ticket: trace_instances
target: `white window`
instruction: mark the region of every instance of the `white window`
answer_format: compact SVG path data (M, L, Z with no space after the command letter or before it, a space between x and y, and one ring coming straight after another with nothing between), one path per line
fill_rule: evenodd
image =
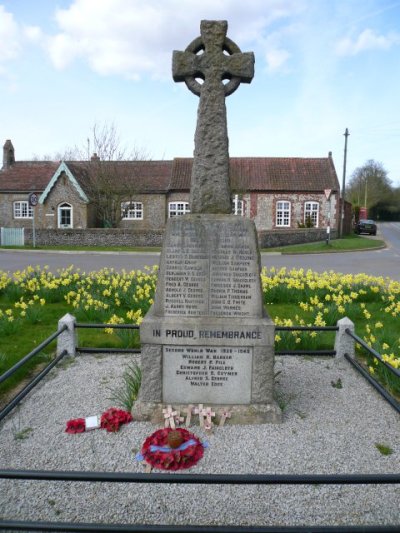
M232 202L232 214L240 216L244 216L244 201L239 199L238 195L235 195Z
M190 213L189 204L188 202L171 202L169 203L168 212L168 217L171 218L177 216L183 215L187 213Z
M72 228L73 226L72 207L69 203L63 203L58 206L58 227L61 228Z
M124 220L143 220L143 203L139 202L124 202L121 204L122 218Z
M290 202L286 201L278 201L276 204L276 226L279 227L290 227L290 212L291 206Z
M14 218L33 218L33 207L30 206L28 201L16 201L13 205Z
M319 204L318 202L317 202L306 202L305 204L304 215L304 224L307 225L308 221L311 221L313 227L318 227Z

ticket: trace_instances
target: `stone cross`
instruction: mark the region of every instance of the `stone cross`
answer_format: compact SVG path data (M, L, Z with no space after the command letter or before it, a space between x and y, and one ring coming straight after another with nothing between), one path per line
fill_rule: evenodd
M229 177L229 157L225 97L233 93L239 86L241 82L250 83L254 75L254 53L241 53L240 48L226 36L227 30L227 21L212 21L202 20L200 30L201 36L191 42L184 52L173 51L173 79L177 82L184 81L189 89L200 98L195 137L194 161L192 169L190 207L192 213L231 213L231 197ZM196 80L203 79L203 84Z

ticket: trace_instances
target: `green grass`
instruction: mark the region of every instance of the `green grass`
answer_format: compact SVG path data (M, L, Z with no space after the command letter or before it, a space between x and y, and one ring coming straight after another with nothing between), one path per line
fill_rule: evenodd
M385 241L377 239L371 239L353 234L351 234L339 239L335 239L331 240L328 246L325 241L268 248L263 248L261 252L301 253L323 253L370 249L380 248L385 246ZM161 252L161 247L140 247L118 246L111 247L107 246L64 246L37 246L34 248L31 246L1 246L0 248L7 249L36 250L63 251L111 252Z
M98 252L128 252L160 252L162 248L158 247L141 247L119 246L69 246L65 245L59 246L37 246L35 247L26 245L28 246L0 246L0 249L23 250L38 250L61 251L75 251Z
M393 453L393 449L389 446L385 444L381 443L375 443L375 446L382 455L387 456L392 454Z
M155 275L136 272L134 277L109 271L90 276L69 271L65 274L44 275L43 271L32 269L26 274L21 275L17 283L0 273L0 375L35 348L57 329L58 320L67 313L73 314L79 322L108 323L112 316L123 317L126 324L135 320L127 317L127 312L138 311L145 315L154 296ZM347 316L354 322L357 335L364 339L372 334L377 338L370 343L380 353L395 353L398 359L400 346L399 331L400 308L399 304L400 284L381 285L377 279L362 275L352 277L351 286L346 287L346 277L332 273L323 281L322 276L302 278L300 274L276 272L263 273L264 303L270 316L278 326L290 318L292 325L315 325L318 312L327 326L336 325L338 319ZM125 347L140 348L140 342L138 330L115 329L111 336L102 329L89 329L79 328L78 332L78 347L120 348ZM279 331L275 346L277 352L287 349L294 350L310 350L333 349L335 332L289 332ZM37 368L46 364L54 356L57 341L54 341L7 381L0 385L0 403L9 391L22 381L27 379ZM400 398L400 380L358 347L359 358L396 398ZM343 310L339 311L332 297L354 293L348 302L342 301ZM21 296L24 302L32 302L26 311L25 316L21 316ZM14 320L8 322L6 312L14 312ZM97 306L96 302L108 303L107 310ZM79 292L82 296L79 304L75 297ZM331 385L339 389L341 383L337 381ZM40 305L40 298L46 299L45 305Z
M372 239L351 234L340 239L331 240L329 244L324 241L302 244L277 247L264 248L260 251L265 252L278 252L290 254L323 253L327 253L349 251L355 251L380 248L385 246L384 240Z

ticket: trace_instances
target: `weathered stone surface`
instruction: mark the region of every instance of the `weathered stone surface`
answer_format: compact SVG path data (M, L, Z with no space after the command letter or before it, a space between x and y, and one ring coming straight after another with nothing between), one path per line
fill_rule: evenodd
M229 215L189 215L169 220L167 225L164 245L161 258L159 279L154 309L155 314L161 316L177 316L181 317L208 316L239 318L263 316L263 308L260 279L260 260L254 223L250 220Z
M154 411L159 409L160 386L162 404L176 404L202 403L216 407L226 405L236 413L230 423L252 423L275 422L280 420L280 411L273 399L274 377L274 325L263 309L260 276L260 262L254 225L251 221L230 215L189 215L169 220L160 266L159 279L154 303L140 326L141 342L146 348L142 354L143 372L149 372L152 378L142 383L138 407L134 409L145 419L157 417ZM156 351L156 357L148 358L147 346L162 346L162 352Z
M250 53L242 53L235 43L226 37L227 21L201 21L201 36L193 41L184 52L175 51L173 55L173 77L176 82L184 81L192 92L200 97L195 138L194 162L192 173L190 207L192 213L231 213L231 206L229 172L229 156L225 97L233 93L241 82L250 83L254 75L254 55ZM202 78L205 82L201 84L195 78ZM224 85L223 80L230 80ZM225 50L230 55L224 54Z
M141 350L141 363L142 379L139 398L141 401L158 402L162 402L162 347L157 344L150 344L142 343Z
M58 325L59 331L62 327L67 326L67 329L60 334L57 339L57 356L61 354L65 349L71 357L76 355L77 338L75 325L76 323L76 318L69 313L67 313L59 320Z
M226 121L225 96L232 93L242 81L250 82L253 75L254 58L252 54L242 54L235 44L226 38L227 22L202 21L200 36L183 52L174 52L173 65L175 81L185 81L189 88L200 97L191 190L191 214L168 220L160 265L158 284L153 305L140 326L143 379L139 397L133 412L137 419L161 422L163 404L173 404L173 408L182 410L189 404L206 404L216 410L228 405L232 416L230 422L251 424L281 421L281 411L273 399L274 377L274 324L264 311L260 277L261 266L255 226L251 220L231 215L228 144ZM195 77L202 77L205 82L200 86Z
M346 333L347 328L353 335L355 331L354 323L347 317L344 317L337 322L339 329L336 334L335 340L335 344L334 348L336 352L336 358L343 358L346 353L352 358L356 357L355 356L355 340Z
M185 403L246 404L251 403L252 348L235 346L227 347L217 347L212 345L184 346L169 345L164 347L163 360L163 398L166 403Z

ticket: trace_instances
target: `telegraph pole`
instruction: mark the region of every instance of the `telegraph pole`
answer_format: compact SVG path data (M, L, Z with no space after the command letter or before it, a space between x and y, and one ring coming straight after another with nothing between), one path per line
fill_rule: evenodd
M347 152L347 139L350 134L347 127L344 134L345 138L344 155L343 169L342 188L341 192L340 209L339 232L339 236L342 237L343 233L344 217L345 187L346 174Z

